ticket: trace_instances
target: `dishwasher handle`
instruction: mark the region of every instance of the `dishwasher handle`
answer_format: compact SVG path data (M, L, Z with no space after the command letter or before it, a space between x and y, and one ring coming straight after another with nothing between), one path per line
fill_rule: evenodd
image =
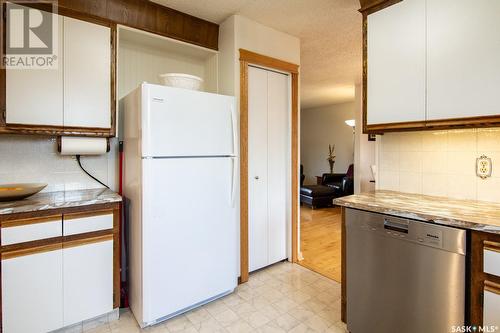
M409 220L399 219L384 218L384 229L385 229L402 233L408 234L409 224Z

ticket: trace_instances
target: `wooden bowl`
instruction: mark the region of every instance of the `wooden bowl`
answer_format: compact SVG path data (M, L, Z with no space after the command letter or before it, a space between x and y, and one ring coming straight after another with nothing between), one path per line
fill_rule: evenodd
M44 183L18 183L16 184L0 184L0 201L8 201L19 200L30 196L39 192L48 185Z

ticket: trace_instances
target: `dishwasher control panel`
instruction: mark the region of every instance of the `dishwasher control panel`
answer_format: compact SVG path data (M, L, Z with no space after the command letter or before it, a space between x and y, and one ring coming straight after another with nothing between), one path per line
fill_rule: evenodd
M433 224L429 222L398 217L377 213L373 213L351 209L347 209L347 217L351 216L355 219L350 218L346 219L347 224L351 227L359 228L365 231L374 233L384 237L388 237L404 241L409 241L418 244L444 250L450 251L451 248L458 247L460 253L465 253L466 247L464 235L464 231L459 229ZM350 212L356 212L354 215Z
M407 219L385 216L383 219L383 224L384 234L391 237L409 240L437 248L442 248L443 244L443 234L439 227L422 222L418 222Z

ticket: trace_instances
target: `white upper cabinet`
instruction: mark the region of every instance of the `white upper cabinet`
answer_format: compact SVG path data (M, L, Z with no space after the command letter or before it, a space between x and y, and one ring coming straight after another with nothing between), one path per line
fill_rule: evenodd
M6 69L6 126L13 125L27 125L34 127L55 126L54 131L64 132L64 127L70 127L72 133L84 132L89 129L101 129L110 130L112 126L112 116L111 73L112 59L111 28L109 27L48 13L42 15L51 15L58 28L53 36L57 65L57 69ZM23 40L22 32L19 28L18 36L14 35L17 30L11 31L11 39ZM22 16L18 15L17 19L22 21ZM11 16L11 20L16 20L16 16Z
M13 124L53 126L63 126L63 64L60 60L56 69L6 69L6 124ZM62 46L63 20L61 16L53 15L53 22L57 23L58 27L57 32L54 37L53 47L58 49L55 54L61 54Z
M368 32L367 37L368 64L367 77L367 96L368 124L381 124L425 120L425 23L425 0L405 0L368 16L367 21Z
M102 128L111 128L110 100L111 96L111 28L91 23L66 17L64 21L64 126Z
M427 38L428 52L427 64L428 92L427 112L429 120L483 116L500 115L500 107L498 99L500 91L500 0L427 0L427 10L428 32Z

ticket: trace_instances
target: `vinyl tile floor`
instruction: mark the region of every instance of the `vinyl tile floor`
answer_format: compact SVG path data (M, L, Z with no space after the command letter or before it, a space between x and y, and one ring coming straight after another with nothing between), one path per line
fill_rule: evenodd
M343 333L347 332L345 324L340 321L341 303L341 289L340 284L323 276L298 265L285 262L276 264L267 268L251 274L248 282L239 286L235 292L223 298L159 324L144 329L140 329L132 313L127 309L121 311L119 320L104 324L85 332L100 333L130 333L147 332L156 333L187 332L192 333L203 332L211 333L223 332L234 333L257 332L326 332Z

